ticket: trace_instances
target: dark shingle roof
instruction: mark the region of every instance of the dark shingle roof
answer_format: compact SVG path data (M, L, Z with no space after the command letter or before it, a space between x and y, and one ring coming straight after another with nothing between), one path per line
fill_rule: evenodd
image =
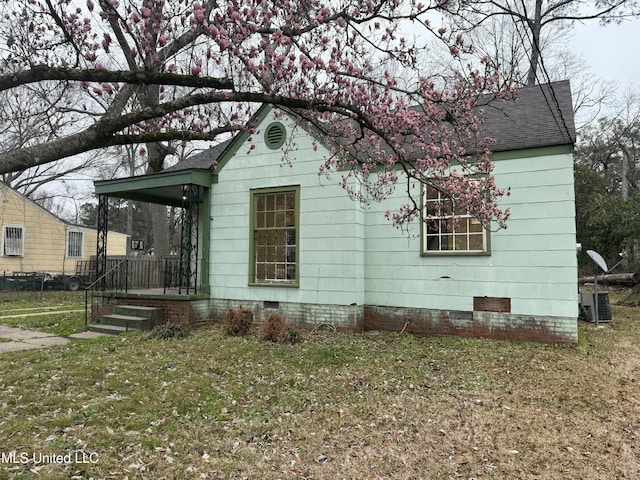
M479 115L483 121L480 130L481 137L489 137L496 141L489 148L494 152L560 145L571 145L575 143L576 137L571 92L569 81L565 80L548 84L522 87L518 91L514 100L488 100L481 108ZM215 160L219 159L234 139L230 139L209 149L192 156L164 171L176 171L190 169L211 169ZM473 145L467 145L467 152L475 150Z
M185 170L192 169L211 169L213 166L213 162L218 159L233 140L232 138L221 143L187 158L175 165L164 170L166 172Z
M481 129L482 134L494 139L497 142L490 147L493 152L524 149L547 146L568 145L575 143L576 137L571 92L569 81L561 81L547 84L519 88L514 101L493 101L483 108L483 125Z

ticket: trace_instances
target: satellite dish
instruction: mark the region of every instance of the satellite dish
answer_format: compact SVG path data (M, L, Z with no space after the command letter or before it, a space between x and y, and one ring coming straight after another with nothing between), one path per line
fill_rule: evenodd
M592 250L587 250L586 252L589 257L606 273L609 270L605 260L603 258L600 254Z

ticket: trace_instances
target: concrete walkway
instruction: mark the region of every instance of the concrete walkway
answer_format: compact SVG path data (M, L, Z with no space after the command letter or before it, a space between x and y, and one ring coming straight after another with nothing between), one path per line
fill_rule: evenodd
M64 337L49 333L29 330L4 325L0 325L0 339L8 339L11 341L0 341L0 353L25 350L45 348L56 345L65 345L73 339L87 339L96 338L104 335L104 334L93 332L82 332Z

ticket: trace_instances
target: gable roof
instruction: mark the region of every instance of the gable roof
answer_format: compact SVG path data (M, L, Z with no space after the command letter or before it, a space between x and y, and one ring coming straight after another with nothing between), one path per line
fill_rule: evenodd
M221 157L224 152L234 139L233 137L219 144L191 156L181 161L177 164L163 170L163 172L168 172L189 169L209 169L213 167L214 162Z
M479 107L478 115L482 122L480 129L480 136L495 139L490 149L495 152L574 144L576 140L576 136L570 84L567 80L547 84L521 87L517 92L515 99L501 101L491 97ZM228 159L247 136L246 132L242 132L234 137L184 160L163 171L167 172L191 169L212 169L215 161L219 162L217 170L221 169L224 164L221 159ZM269 107L263 105L251 121L256 123L264 118ZM468 145L466 150L470 153L475 150L475 145Z
M0 195L3 190L13 195L23 202L42 212L61 224L72 229L92 231L96 231L98 229L94 226L79 225L68 221L45 208L33 200L27 197L4 182L0 182ZM115 233L123 235L127 235L127 234L120 232L109 230L109 233ZM0 201L0 209L3 208Z
M495 144L490 147L493 152L524 149L548 146L571 145L575 144L576 136L571 92L569 80L547 84L523 87L518 90L515 100L511 101L488 102L483 108L481 133L496 140Z
M0 190L3 189L8 192L14 195L22 201L28 204L33 206L34 208L43 212L57 221L61 223L70 227L79 228L92 229L92 227L88 227L74 224L69 222L61 217L60 217L49 210L45 208L33 200L25 196L25 195L3 182L0 182Z

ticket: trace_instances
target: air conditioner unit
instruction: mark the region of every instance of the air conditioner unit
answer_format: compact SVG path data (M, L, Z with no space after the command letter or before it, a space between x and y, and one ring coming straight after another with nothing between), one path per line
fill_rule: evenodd
M580 296L580 302L582 310L585 312L586 320L590 322L595 322L595 310L596 304L595 293L591 292L582 292ZM612 319L610 306L608 292L598 292L597 307L598 305L598 322L603 323L611 322Z

